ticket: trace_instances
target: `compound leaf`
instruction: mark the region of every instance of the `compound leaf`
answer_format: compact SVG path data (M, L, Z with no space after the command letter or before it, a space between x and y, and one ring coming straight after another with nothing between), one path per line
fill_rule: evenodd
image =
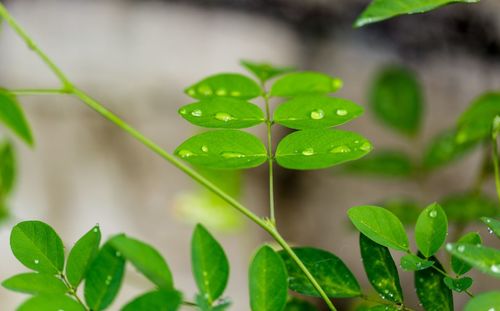
M68 290L68 289L61 279L58 278L53 275L41 273L22 273L14 276L6 280L2 284L2 286L10 290L25 293L36 295L43 294L65 294Z
M182 295L178 291L172 290L168 291L160 290L146 293L134 299L122 308L121 311L148 311L152 310L159 311L174 311L178 310L182 302Z
M246 60L242 60L240 63L243 67L256 76L262 82L266 82L266 81L275 77L295 70L291 67L275 67L270 64L266 63L258 63Z
M447 216L439 204L433 203L423 210L417 220L415 228L415 237L418 248L423 255L428 258L436 253L446 240L448 225Z
M458 275L462 275L468 272L473 267L455 256L451 255L451 266L453 271ZM458 243L463 243L468 244L479 245L483 242L479 234L475 232L470 232L461 237L457 242Z
M415 272L415 286L419 300L425 311L454 311L453 302L453 298L451 290L444 284L444 276L437 270L429 268L429 269L420 270ZM443 270L443 267L435 257L429 258L434 261L434 265L439 269Z
M197 99L203 99L217 97L231 97L248 100L257 97L261 95L261 90L258 84L253 80L243 75L235 73L224 73L210 76L189 87L185 91L185 93L190 96Z
M500 278L500 250L479 245L460 243L455 243L453 244L447 244L446 249L454 256L472 266L482 272L498 278Z
M327 168L336 165L349 161L355 160L365 155L372 150L372 144L366 139L357 133L346 131L326 129L309 130L297 131L285 137L278 145L275 156L278 164L283 167L291 169L306 170Z
M44 294L29 299L16 309L16 311L52 311L56 310L73 311L85 311L84 307L70 297L63 294L54 294L52 295Z
M32 146L34 142L30 127L25 117L24 113L15 96L6 90L0 89L0 122L10 129L23 140L29 145Z
M82 280L84 279L90 265L99 251L99 246L101 238L101 233L99 227L95 226L76 242L69 254L66 266L66 276L70 284L76 289Z
M270 93L271 96L284 97L292 97L302 95L308 95L315 94L319 95L332 93L337 91L342 87L343 83L340 79L331 77L325 74L314 72L298 72L294 73L290 73L277 80L272 86Z
M477 295L468 302L465 307L464 311L493 310L497 310L500 306L500 291L491 291L489 292L481 293Z

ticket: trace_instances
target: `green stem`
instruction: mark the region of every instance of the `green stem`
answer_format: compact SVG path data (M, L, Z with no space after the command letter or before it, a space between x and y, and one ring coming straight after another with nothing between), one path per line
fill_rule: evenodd
M81 90L74 86L64 74L36 44L18 24L1 2L0 4L0 15L12 28L55 74L63 84L63 88L59 90L52 90L42 89L40 94L45 94L49 93L54 94L71 94L77 97L88 106L132 136L152 151L185 173L206 188L214 193L267 232L276 240L297 264L318 292L328 306L330 310L336 311L336 309L322 288L285 240L279 234L274 225L270 224L265 220L256 215L233 198L204 177L164 150L141 133L129 125L98 102ZM36 90L25 91L24 94L35 94Z
M75 298L78 303L83 307L85 311L90 311L90 310L83 302L79 297L77 294L77 290L70 284L65 275L61 272L59 275L63 282L69 290L68 293L69 294L74 298Z
M57 95L64 94L68 94L68 90L64 89L16 89L12 90L9 90L9 93L22 96L27 95L48 95L59 94Z
M268 162L269 170L268 168L269 180L269 207L270 219L273 224L276 225L275 211L274 186L274 182L273 177L274 175L273 170L274 158L272 146L272 127L273 123L270 111L269 96L266 91L264 83L262 81L261 86L262 84L263 97L265 102L266 120L267 136L268 158Z
M498 152L498 148L497 137L493 135L492 140L492 158L494 169L495 177L496 191L500 202L500 176L499 161L500 161Z

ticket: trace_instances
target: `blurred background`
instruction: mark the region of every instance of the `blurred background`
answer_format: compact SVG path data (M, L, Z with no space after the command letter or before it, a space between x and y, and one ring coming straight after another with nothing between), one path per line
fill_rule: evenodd
M15 17L75 83L169 151L199 130L182 119L177 113L179 106L192 102L183 92L184 88L208 75L220 72L244 72L239 63L241 58L324 72L344 79L344 88L336 95L353 100L366 108L364 116L341 128L356 130L372 141L376 149L401 149L417 161L433 136L455 124L457 118L473 99L485 91L499 88L500 79L500 1L484 0L475 5L452 5L427 14L401 17L355 30L351 25L369 0L193 0L165 1L111 0L17 0L4 1ZM202 190L183 174L73 98L52 95L20 98L37 140L33 150L20 143L16 145L19 175L15 194L9 203L10 217L0 224L0 279L25 270L9 251L10 228L19 220L38 219L51 224L61 235L68 248L85 232L98 222L105 236L122 232L149 242L162 251L173 271L177 287L190 295L196 293L189 262L191 232L198 221L207 225L224 246L231 263L231 277L226 294L234 301L232 310L248 310L247 266L257 245L270 240L263 232ZM465 193L475 184L483 155L479 147L465 157L433 172L424 181L403 177L376 178L348 173L341 168L306 172L277 170L276 187L278 227L292 244L325 248L341 257L354 272L366 292L371 291L360 260L357 234L348 223L345 212L349 207L394 199L415 202L423 206L453 193ZM421 135L410 140L379 123L369 109L368 94L376 73L388 64L401 64L417 72L424 93L425 105ZM9 88L58 87L58 81L5 24L0 35L0 85ZM232 193L259 215L267 214L267 171L264 167L230 175ZM111 311L151 285L130 269L124 288ZM24 297L0 288L0 310L13 310ZM412 307L418 308L411 273L400 273L405 294ZM455 237L453 230L479 231L491 246L498 242L488 236L485 226L473 223L450 228L450 237ZM472 292L500 287L499 281L473 273L476 279ZM486 178L482 188L486 197L495 198L492 179ZM352 301L339 299L336 304L349 311ZM465 295L455 295L458 310L465 300ZM276 127L275 137L285 136L287 130ZM266 128L260 126L251 131L263 136Z

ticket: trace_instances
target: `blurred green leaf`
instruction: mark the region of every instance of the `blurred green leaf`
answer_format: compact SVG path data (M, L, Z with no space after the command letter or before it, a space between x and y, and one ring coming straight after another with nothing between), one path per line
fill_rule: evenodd
M500 115L500 93L485 93L474 100L467 110L460 116L457 127L458 127L456 138L457 142L462 144L465 143L470 143L490 137L493 123L495 116Z
M312 304L304 300L294 297L292 297L287 303L284 310L282 311L318 311L318 309Z
M58 278L53 275L41 273L23 273L14 276L6 280L2 284L2 286L10 290L34 295L43 294L65 294L68 290L68 289L61 279Z
M424 104L423 99L422 91L415 73L406 68L401 67L391 66L380 71L375 80L371 90L370 99L371 105L376 117L385 124L404 134L414 136L420 128Z
M202 127L213 128L248 128L264 122L265 119L263 111L257 106L244 100L226 97L218 97L206 99L192 104L184 106L179 109L179 114L185 119L191 123Z
M301 247L299 248L293 248L294 251L318 282L326 293L328 297L335 298L340 298L357 297L361 295L361 289L356 279L352 273L342 260L333 254L324 250L307 247ZM294 291L304 295L318 297L320 296L302 271L286 252L280 250L280 254L284 260L288 272L289 282L289 288Z
M379 294L383 299L398 303L403 303L403 295L397 269L389 250L385 247L374 242L361 233L360 234L360 250L364 268L371 285Z
M408 254L401 257L400 264L401 268L406 271L417 271L421 270L426 269L432 266L435 263L432 261L426 260L417 256L413 254Z
M185 93L190 96L197 99L204 99L216 97L231 97L248 100L260 96L262 91L257 83L253 80L244 75L233 73L224 73L210 76L185 89Z
M246 60L242 60L240 63L243 67L256 76L260 81L264 82L275 77L295 70L294 68L290 67L275 67L270 64L266 63L259 63Z
M101 238L101 233L99 227L95 226L76 242L69 254L66 266L66 276L70 284L76 289L82 280L84 279L90 265L99 251L99 246Z
M10 243L12 251L16 258L24 265L28 268L36 271L51 274L58 274L63 270L64 260L64 249L62 241L52 227L40 221L24 221L16 225L12 230L10 238Z
M472 150L475 145L474 143L462 144L457 143L456 138L456 130L445 130L434 137L425 150L423 160L423 166L428 169L435 169L448 164L459 158L468 152Z
M313 95L311 94L322 95L332 93L337 91L342 87L343 83L340 79L331 77L325 74L316 72L309 72L304 72L290 73L277 80L271 87L270 95L280 97L293 97L301 95Z
M357 206L349 209L347 213L351 221L359 231L378 244L397 250L405 251L409 249L409 244L407 235L401 222L393 213L383 208L375 206Z
M415 228L415 237L418 248L423 255L427 258L435 254L444 243L446 239L448 226L447 216L439 204L433 203L423 210L417 220Z
M420 270L415 272L415 286L419 300L425 311L454 311L453 302L453 296L451 290L444 284L444 276L437 270L429 268L429 269ZM429 258L434 261L434 265L439 269L443 270L443 267L435 257Z
M422 209L419 203L411 199L402 197L400 198L394 198L388 199L376 205L383 207L388 210L397 216L404 225L414 225Z
M351 173L377 176L378 177L409 177L413 174L414 168L410 157L406 154L399 151L386 150L376 151L362 159L350 163L346 166L346 170Z
M190 138L181 144L175 151L176 155L193 164L215 169L240 169L256 167L264 163L267 159L267 150L263 143L256 137L251 134L237 130L217 130L199 134Z
M483 310L487 311L496 310L500 307L500 291L492 291L478 294L470 300L465 306L464 311L478 311Z
M362 157L371 151L372 147L371 143L366 139L357 133L339 130L321 129L298 131L288 135L278 144L275 157L278 164L285 168L301 170L321 169L340 164L344 162L355 160Z
M84 307L76 301L69 297L63 294L58 294L48 295L46 294L33 297L24 302L21 306L16 309L16 311L53 311L57 310L72 311L85 311Z
M320 95L305 95L290 99L278 106L274 113L274 121L286 127L294 129L306 129L327 128L345 123L359 116L363 113L363 108L355 103L346 99L336 98Z
M118 235L109 240L110 245L118 251L120 256L122 256L139 270L140 272L161 289L169 291L173 289L173 280L171 272L165 260L159 252L150 245L138 240L122 235Z
M34 142L30 127L24 115L24 113L15 96L4 89L0 89L0 123L2 123L9 128L29 145L33 146Z
M286 305L287 295L287 272L282 259L271 247L265 245L258 250L251 262L249 272L249 286L251 311L282 311Z
M384 304L380 305L377 305L369 308L367 311L397 311L399 310L396 306Z
M354 25L356 27L361 27L367 24L379 22L399 15L406 14L422 13L433 10L442 6L452 3L456 3L460 2L465 3L473 3L481 1L479 0L407 0L403 1L385 0L373 0L369 6L363 11L357 19Z
M444 277L444 282L448 288L454 291L458 292L462 292L468 289L472 286L473 282L473 279L469 277L465 277L456 279L448 277Z
M16 161L13 147L11 143L7 141L0 144L0 197L8 195L12 190L14 186L16 177Z
M448 216L448 220L460 223L467 223L471 221L476 221L481 217L493 217L498 215L499 209L498 204L495 200L481 194L465 193L459 193L455 194L452 194L440 200L441 205Z
M207 300L210 305L221 296L225 289L228 281L229 273L229 263L225 253L222 247L215 239L202 225L198 224L194 231L191 244L192 259L192 270L198 288L203 298Z
M136 298L123 307L120 311L174 311L178 310L182 302L182 294L174 290L167 291L163 290L159 290L146 293Z
M103 310L110 306L116 297L120 289L124 275L125 260L121 254L111 246L108 241L100 250L89 268L87 275L85 279L84 294L85 300L89 308L94 311L98 311Z
M482 272L498 278L500 278L500 250L479 245L468 244L464 243L456 243L452 244L448 243L446 247L447 251L451 253L454 256L467 263Z
M451 255L451 266L453 271L458 275L462 275L468 272L472 267L472 266L466 263L455 256ZM463 243L476 245L480 245L482 242L481 238L479 234L475 232L470 232L461 237L457 242L458 243Z
M494 233L496 236L500 238L500 221L489 217L482 217L481 220L488 226L488 230L490 233Z

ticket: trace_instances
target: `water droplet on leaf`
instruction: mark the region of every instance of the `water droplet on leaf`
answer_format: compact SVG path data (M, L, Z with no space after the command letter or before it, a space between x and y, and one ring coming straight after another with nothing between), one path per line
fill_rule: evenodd
M337 115L340 116L346 116L348 113L348 111L344 109L338 109L336 112Z
M215 118L218 120L226 122L232 120L236 119L235 118L229 114L224 112L220 112L215 114Z
M302 154L305 156L310 156L314 154L314 149L312 148L308 148L304 150L303 149Z
M216 91L216 95L219 96L225 96L227 95L227 91L224 89L219 89Z
M365 151L370 151L372 149L372 145L368 142L364 142L359 148L360 150Z
M344 153L351 152L351 150L348 146L344 145L340 145L335 147L330 150L330 153Z
M183 149L178 152L178 154L180 157L185 158L190 157L194 155L194 153L188 150Z
M39 264L39 260L37 259L35 259L34 262L35 264Z
M197 117L201 117L203 113L202 112L200 109L195 109L197 110L193 110L191 113L191 115Z
M224 152L220 154L222 157L227 159L236 158L241 158L245 157L245 155L241 153L233 152Z
M205 85L200 85L198 88L198 92L202 94L202 95L209 96L213 94L213 92L211 88L209 86Z
M310 114L311 119L318 120L322 119L323 117L324 119L324 111L320 109L319 109L312 111Z
M204 152L208 152L208 147L205 145L204 144L201 148L202 151Z
M429 215L430 218L435 218L437 215L437 211L435 210L431 210L428 215Z
M241 96L241 93L238 91L232 91L230 94L232 95L230 96L237 97Z

